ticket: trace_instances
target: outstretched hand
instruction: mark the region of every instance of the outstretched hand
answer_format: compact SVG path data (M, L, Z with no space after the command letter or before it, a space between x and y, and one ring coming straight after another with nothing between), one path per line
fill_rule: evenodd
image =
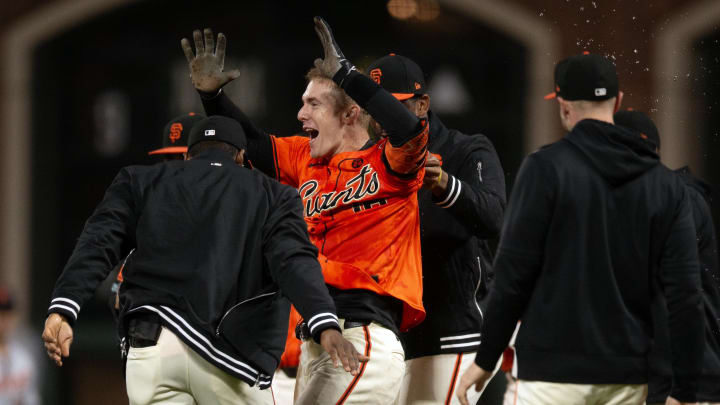
M330 356L333 362L334 367L338 367L339 363L342 363L343 368L348 372L355 376L359 373L361 363L365 363L370 359L367 356L360 354L351 343L344 338L341 333L334 329L326 329L321 334L320 342L324 349Z
M216 47L212 30L206 27L203 34L198 30L193 30L193 35L195 46L195 53L193 53L192 47L189 41L185 37L181 41L181 46L188 62L192 81L195 88L200 91L209 93L216 92L222 87L239 76L240 72L236 69L227 72L223 71L226 45L226 37L221 33L218 34Z
M65 318L57 313L54 313L49 315L45 322L45 326L42 337L48 355L57 365L62 367L62 357L68 357L70 353L70 349L73 339L73 332L72 328Z
M467 392L474 384L476 392L481 392L488 381L492 376L493 372L491 371L487 371L477 365L474 362L463 374L457 389L456 394L459 400L462 405L469 405L467 397Z
M314 17L315 30L319 38L323 48L324 54L324 58L319 58L314 61L314 65L326 76L332 79L339 71L343 70L344 74L343 78L353 70L357 70L355 66L345 58L336 41L328 24L321 16Z

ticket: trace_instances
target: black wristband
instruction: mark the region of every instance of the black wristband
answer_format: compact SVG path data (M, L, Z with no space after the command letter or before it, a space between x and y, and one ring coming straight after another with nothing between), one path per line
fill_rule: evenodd
M207 92L199 90L197 90L197 91L200 96L202 100L212 100L216 98L221 94L222 90L223 89L218 89L217 91L211 92Z

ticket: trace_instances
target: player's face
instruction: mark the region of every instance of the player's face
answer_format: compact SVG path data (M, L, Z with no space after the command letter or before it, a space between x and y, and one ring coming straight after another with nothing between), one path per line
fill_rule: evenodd
M332 85L329 81L317 79L309 83L302 97L302 106L297 115L297 119L301 122L303 131L310 136L310 152L312 159L334 155L340 147L342 142L341 123L339 115L335 110L335 101L331 94Z

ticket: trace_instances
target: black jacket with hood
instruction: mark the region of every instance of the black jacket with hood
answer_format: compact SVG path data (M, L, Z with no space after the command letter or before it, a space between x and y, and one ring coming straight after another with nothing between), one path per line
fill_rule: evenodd
M695 224L703 294L705 321L705 350L703 354L703 363L702 374L698 381L697 399L701 402L720 402L720 268L718 264L718 256L716 236L710 209L711 188L708 184L693 176L688 168L684 167L675 171L687 184L692 206L694 224ZM664 403L672 388L672 369L667 322L658 322L655 329L656 343L650 356L650 377L647 403ZM666 305L663 299L654 309L659 319L666 319L667 315Z
M674 376L673 396L678 400L692 402L695 398L695 381L699 375L704 340L700 280L695 233L687 190L682 180L659 162L658 156L626 129L597 120L582 120L563 139L528 156L521 167L511 196L495 261L496 282L490 293L481 344L475 363L490 371L507 345L518 320L522 320L516 341L517 378L526 380L586 384L642 384L648 381L647 356L652 343L653 325L651 304L663 290L668 302Z
M493 256L488 240L499 236L506 200L504 172L492 142L483 134L467 135L453 129L448 129L434 113L429 112L430 130L428 144L429 152L442 156L442 166L448 177L448 185L444 196L436 197L425 187L418 192L418 201L421 218L420 226L423 275L423 301L427 314L423 323L400 336L408 359L437 354L475 352L481 339L478 331L482 323L482 307L491 281Z
M172 161L150 166L132 166L121 169L88 221L53 291L49 313L60 313L74 324L83 305L115 265L134 247L134 253L127 259L123 272L124 281L120 289L121 327L132 313L139 311L154 312L168 329L208 362L251 385L268 388L284 348L291 301L306 318L315 340L327 328L339 329L334 305L323 280L316 249L309 240L300 199L295 189L282 185L260 173L237 165L230 154L218 149L209 149L186 161Z

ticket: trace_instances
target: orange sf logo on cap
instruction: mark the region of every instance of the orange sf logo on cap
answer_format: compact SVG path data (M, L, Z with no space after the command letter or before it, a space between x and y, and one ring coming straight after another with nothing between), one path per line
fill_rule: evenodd
M380 82L380 78L382 75L381 69L377 68L370 71L370 75L371 79L377 83L379 86Z
M178 139L180 139L183 128L182 124L180 123L175 123L171 125L169 138L171 141L171 143L175 143Z
M417 82L415 82L414 85L415 86L415 90L419 90L422 86Z

